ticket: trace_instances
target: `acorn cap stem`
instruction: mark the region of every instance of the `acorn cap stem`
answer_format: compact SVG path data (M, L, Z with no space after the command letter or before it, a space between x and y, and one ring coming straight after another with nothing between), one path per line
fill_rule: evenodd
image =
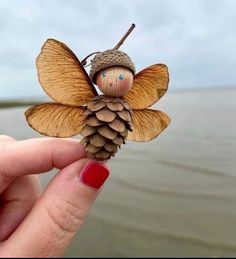
M82 65L85 66L87 65L87 59L91 56L98 53L101 53L97 51L95 52L94 52L86 56L81 62Z
M133 30L135 28L135 24L133 23L129 29L119 42L117 44L114 48L114 50L118 50L119 48L123 43L129 35Z

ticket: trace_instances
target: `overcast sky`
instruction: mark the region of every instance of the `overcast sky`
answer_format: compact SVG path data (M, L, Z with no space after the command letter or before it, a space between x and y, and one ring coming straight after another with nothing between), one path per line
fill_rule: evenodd
M138 71L154 63L164 63L168 65L170 72L170 90L189 88L229 87L236 86L236 0L230 0L87 0L0 0L0 98L32 96L40 96L45 95L38 82L36 74L35 59L39 52L42 45L47 38L54 38L64 42L75 52L79 59L94 51L100 51L114 47L132 23L136 23L136 27L121 49L129 54L135 64Z

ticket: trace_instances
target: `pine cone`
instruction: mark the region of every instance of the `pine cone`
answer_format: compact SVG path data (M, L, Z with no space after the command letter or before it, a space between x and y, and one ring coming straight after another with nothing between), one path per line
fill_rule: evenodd
M128 134L128 131L132 131L131 126L131 110L128 104L121 98L116 97L116 98L100 95L95 97L92 101L88 103L87 107L86 116L86 124L81 133L83 137L81 143L85 145L88 157L98 160L107 160L114 156L122 144L125 144L125 140Z

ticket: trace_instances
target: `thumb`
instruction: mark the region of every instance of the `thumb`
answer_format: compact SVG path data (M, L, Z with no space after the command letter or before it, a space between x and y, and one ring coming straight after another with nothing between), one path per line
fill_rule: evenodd
M42 196L35 205L30 213L13 235L7 241L4 256L8 256L39 257L53 257L62 255L74 235L79 229L85 219L92 204L98 195L99 191L109 174L107 167L104 164L86 159L82 159L71 164L60 171L49 184Z

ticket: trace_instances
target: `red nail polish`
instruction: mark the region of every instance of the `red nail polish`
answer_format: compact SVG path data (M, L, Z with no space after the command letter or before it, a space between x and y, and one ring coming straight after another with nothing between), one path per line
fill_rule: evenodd
M109 175L109 170L104 166L100 163L96 162L89 162L84 168L80 174L80 178L79 176L80 181L84 183L86 185L96 189L99 189L103 184L106 180Z

